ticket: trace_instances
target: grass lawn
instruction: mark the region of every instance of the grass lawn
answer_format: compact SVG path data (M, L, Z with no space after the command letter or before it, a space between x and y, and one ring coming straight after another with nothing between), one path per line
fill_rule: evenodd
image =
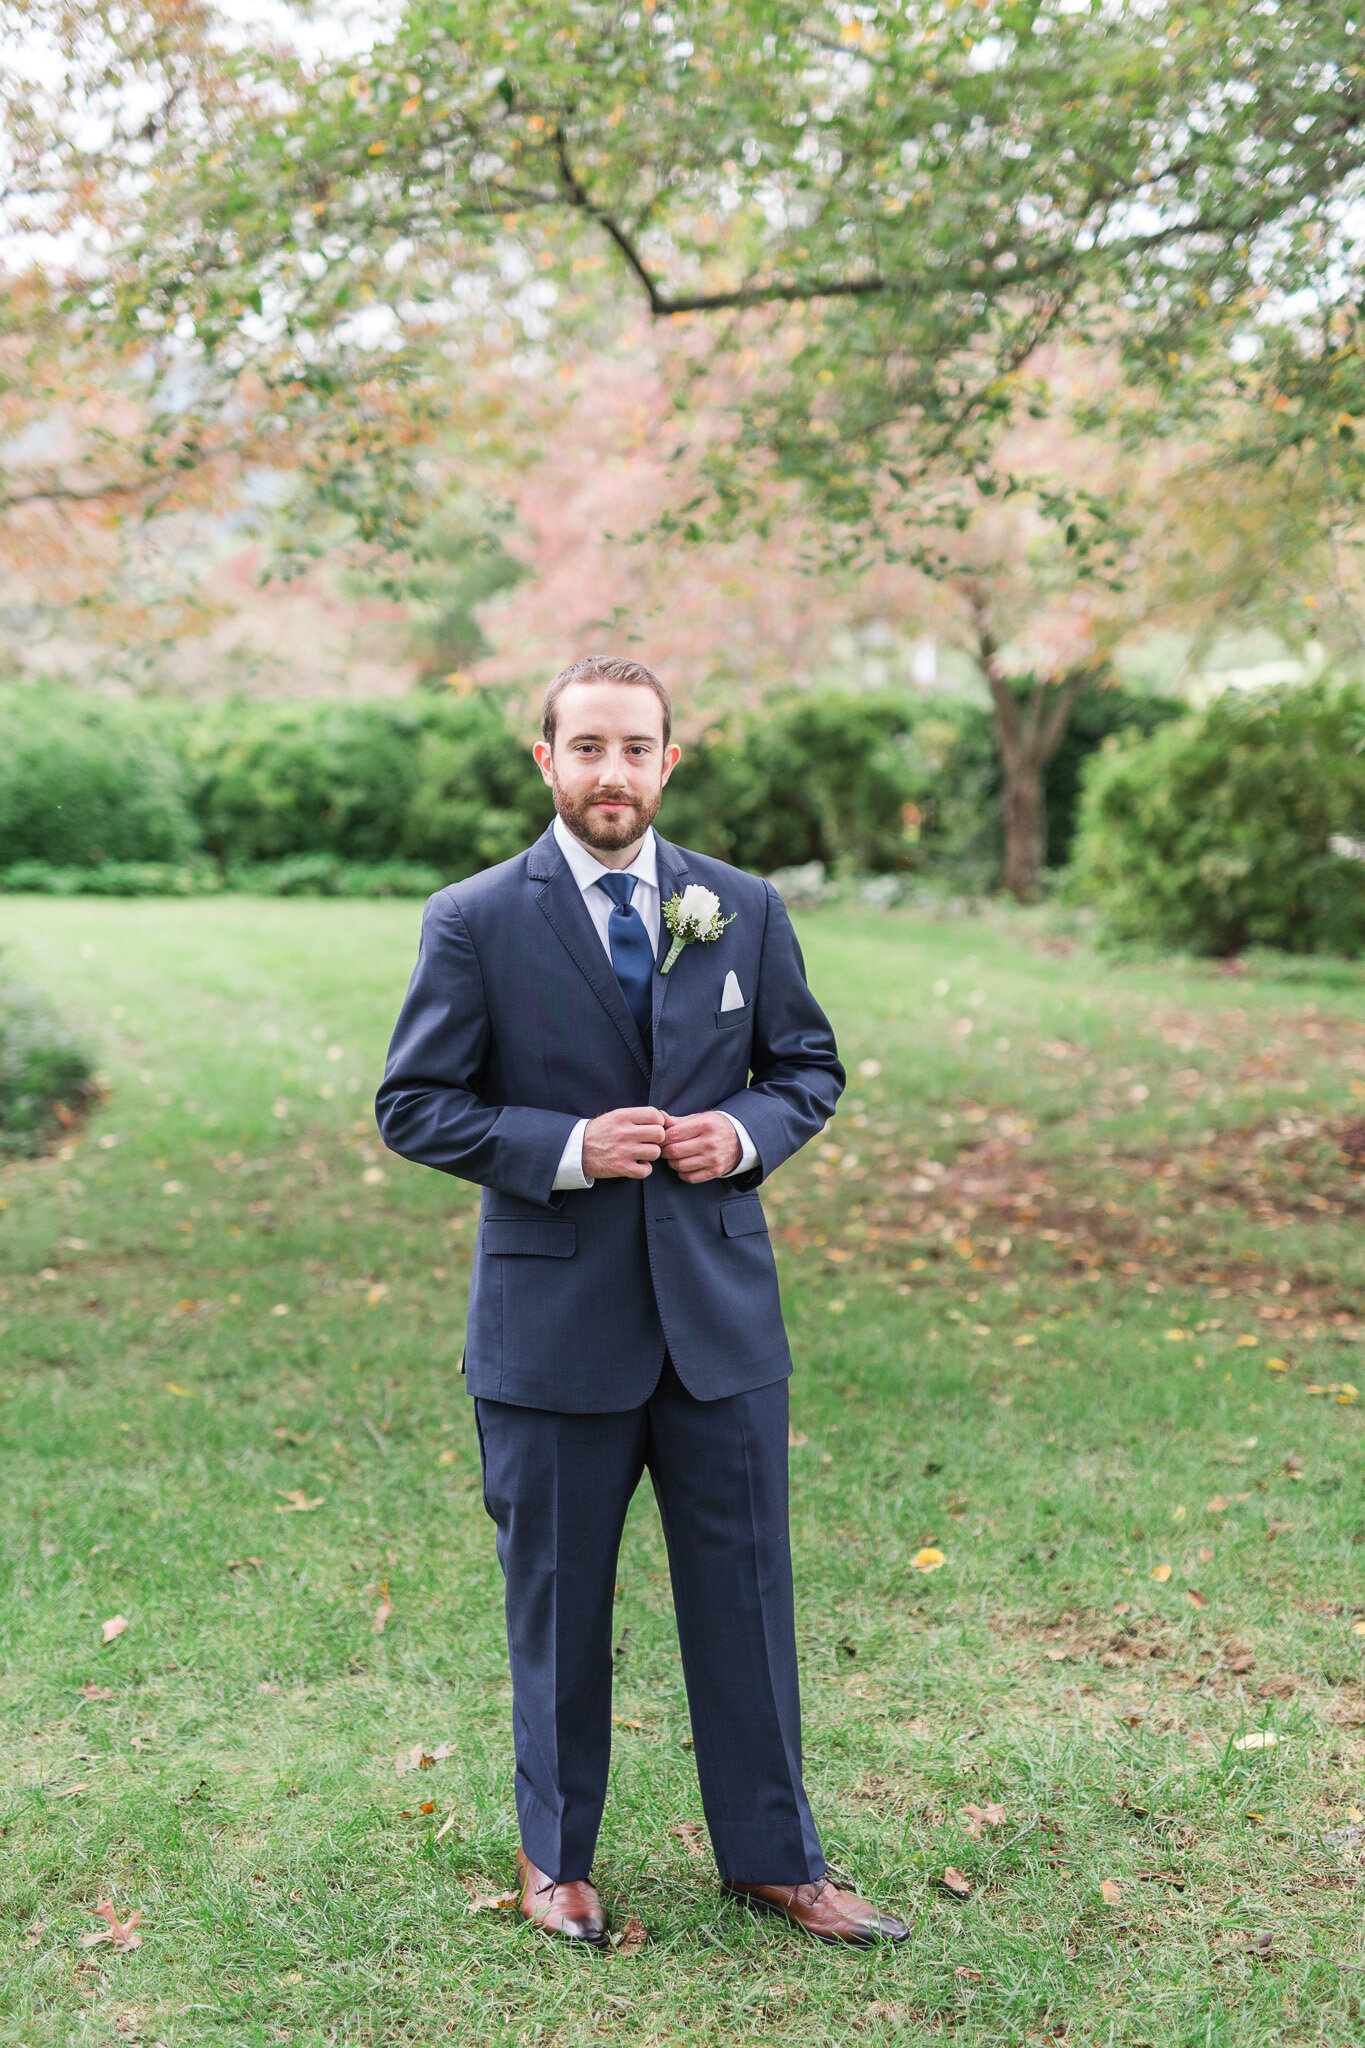
M382 1152L368 1106L417 936L415 904L7 899L0 916L8 962L83 1022L109 1080L106 1106L56 1154L0 1173L0 1741L0 2041L6 2043L786 2043L1347 2044L1365 2035L1365 1509L1360 1386L1365 1386L1365 975L1110 967L1030 923L823 911L801 921L812 980L833 1014L853 1077L837 1123L766 1189L795 1347L793 1509L810 1792L832 1861L916 1928L896 1952L833 1954L720 1897L701 1824L660 1534L647 1492L634 1507L620 1566L616 1764L597 1874L618 1928L637 1913L645 1945L608 1956L565 1952L498 1907L515 1855L500 1585L458 1361L475 1192ZM97 1897L142 1916L137 1949L82 1945Z

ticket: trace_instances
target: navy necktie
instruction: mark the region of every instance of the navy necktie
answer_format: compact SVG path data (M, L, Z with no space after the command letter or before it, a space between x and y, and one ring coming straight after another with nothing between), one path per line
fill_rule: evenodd
M608 922L608 934L612 964L647 1051L651 1047L652 1025L652 983L655 964L653 949L643 920L630 904L637 877L620 873L599 876L597 883L614 901Z

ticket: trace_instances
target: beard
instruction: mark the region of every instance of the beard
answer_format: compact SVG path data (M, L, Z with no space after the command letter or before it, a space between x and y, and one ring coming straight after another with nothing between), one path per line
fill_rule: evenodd
M572 797L555 776L552 785L552 792L557 812L577 838L589 848L601 851L619 851L641 838L656 816L661 801L662 787L649 798L642 799L623 791L597 789L582 797ZM597 813L596 805L608 796L612 801L627 807L627 816L609 820Z

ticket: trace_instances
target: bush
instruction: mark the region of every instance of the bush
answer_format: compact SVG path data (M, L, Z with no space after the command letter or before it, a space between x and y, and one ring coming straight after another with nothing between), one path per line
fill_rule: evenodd
M1099 906L1107 935L1120 942L1156 942L1204 955L1227 956L1255 944L1294 953L1321 951L1353 956L1365 950L1365 861L1332 850L1332 839L1365 839L1365 698L1359 688L1322 685L1222 697L1201 713L1138 742L1104 751L1087 776L1076 849L1074 889Z
M856 695L831 691L782 700L732 720L683 756L665 794L659 825L666 835L688 846L760 873L819 860L832 868L881 871L912 867L917 859L904 814L919 789L907 744L916 711L914 700L891 692Z
M96 701L73 692L15 689L0 693L0 868L33 859L59 866L92 865L107 861L181 863L198 850L200 835L188 802L188 777L172 719L153 707Z
M82 1048L44 1000L13 982L0 979L0 1155L35 1154L64 1127L74 1121L81 1108L96 1094L91 1064Z

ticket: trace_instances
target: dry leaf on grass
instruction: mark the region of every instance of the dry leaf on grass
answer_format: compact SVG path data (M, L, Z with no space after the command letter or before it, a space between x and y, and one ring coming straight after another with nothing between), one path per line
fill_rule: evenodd
M86 1700L97 1700L112 1701L117 1696L113 1688L94 1685L93 1681L87 1681L79 1690L79 1697Z
M865 2008L860 2025L865 2025L869 2022L885 2022L889 2024L899 2024L909 2019L911 2015L911 2008L908 2004L883 2001L877 2001L870 2004Z
M304 1489L297 1488L287 1492L282 1489L275 1489L281 1494L284 1505L277 1505L275 1512L307 1512L315 1510L324 1504L325 1497L307 1498Z
M956 1897L965 1899L970 1895L972 1887L970 1879L959 1869L949 1865L943 1872L940 1881L945 1888Z
M503 1910L516 1907L519 1902L519 1894L515 1892L481 1893L471 1889L469 1902L466 1908L467 1913Z
M107 1924L104 1929L85 1933L81 1938L82 1947L91 1947L108 1941L116 1952L126 1952L141 1946L143 1936L135 1931L142 1916L141 1909L136 1909L125 1923L119 1920L112 1901L100 1897L91 1911L105 1920Z
M978 1984L984 1982L984 1974L981 1970L968 1966L960 1965L955 1967L954 1974L955 1979L960 1982Z
M643 1947L647 1939L646 1930L642 1921L636 1915L631 1915L627 1920L619 1935L612 1935L612 1943L618 1955L633 1955Z
M1278 1734L1272 1730L1259 1730L1235 1739L1232 1746L1235 1750L1243 1752L1268 1750L1278 1746Z
M1154 1568L1151 1574L1153 1580L1160 1583L1166 1583L1172 1575L1172 1567L1168 1564L1161 1564Z
M88 1783L81 1782L72 1785L59 1792L56 1797L63 1799L75 1796L88 1790Z
M435 1842L439 1843L451 1829L454 1825L456 1820L456 1810L452 1809L434 1836Z
M706 1854L702 1824L694 1820L670 1822L670 1832L679 1840L690 1855L703 1860Z
M37 1946L40 1942L45 1931L43 1924L35 1921L25 1931L23 1939L27 1945Z
M798 1448L804 1446L808 1440L808 1436L804 1433L798 1433L789 1423L789 1435L788 1442L789 1448Z
M1209 1603L1206 1596L1197 1589L1190 1588L1187 1592L1187 1599L1197 1609L1206 1609Z
M381 1599L372 1621L373 1632L382 1633L395 1610L390 1600L387 1581L386 1579L381 1582Z
M399 1754L395 1761L395 1774L401 1776L412 1770L428 1768L456 1753L456 1744L445 1742L428 1752L420 1742Z
M1101 1881L1099 1889L1102 1897L1106 1903L1111 1905L1118 1904L1121 1898L1121 1891L1118 1883L1109 1877Z
M930 1572L941 1568L946 1562L945 1554L934 1546L925 1546L918 1551L911 1561L911 1568L921 1572Z
M963 1808L966 1830L972 1839L980 1839L983 1828L994 1828L1003 1825L1007 1816L1007 1808L1002 1804L988 1801L984 1806L968 1805Z
M113 1641L123 1633L129 1625L127 1618L120 1614L106 1620L102 1625L101 1637L102 1645L106 1645Z

